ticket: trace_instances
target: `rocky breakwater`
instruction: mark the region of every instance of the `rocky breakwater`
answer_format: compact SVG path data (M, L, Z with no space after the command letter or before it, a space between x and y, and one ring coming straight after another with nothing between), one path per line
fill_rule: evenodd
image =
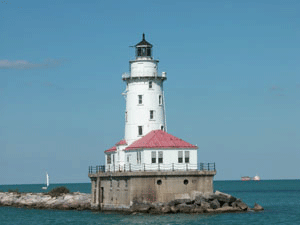
M91 203L90 205L91 198L90 194L81 193L77 192L71 193L64 193L57 196L54 196L48 193L29 193L7 192L0 192L0 206L5 206L22 207L42 209L49 209L72 210L87 210L91 209Z
M264 210L263 207L256 203L252 209L245 203L240 199L238 199L228 194L217 191L215 193L209 194L201 194L197 195L194 199L178 199L171 201L167 203L158 203L154 204L134 202L130 208L130 210L133 214L140 213L165 214L168 213L218 213L239 212L260 211Z

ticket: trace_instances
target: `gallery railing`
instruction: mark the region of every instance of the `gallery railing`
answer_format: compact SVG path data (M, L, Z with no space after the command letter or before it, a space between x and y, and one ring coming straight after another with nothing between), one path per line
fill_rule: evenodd
M146 171L191 171L195 170L202 171L216 171L215 163L209 163L187 164L177 164L174 163L170 164L144 164L136 165L138 164L131 165L133 164L115 165L110 165L106 166L102 165L98 166L90 166L89 169L89 174L92 174L104 172L125 172Z

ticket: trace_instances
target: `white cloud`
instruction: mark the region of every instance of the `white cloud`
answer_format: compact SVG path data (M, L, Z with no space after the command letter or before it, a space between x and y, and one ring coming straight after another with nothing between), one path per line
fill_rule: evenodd
M42 68L46 68L59 66L66 60L58 59L60 60L52 59L48 59L41 63L35 63L29 62L25 60L18 60L12 61L8 60L4 59L6 60L0 60L0 69L29 69Z

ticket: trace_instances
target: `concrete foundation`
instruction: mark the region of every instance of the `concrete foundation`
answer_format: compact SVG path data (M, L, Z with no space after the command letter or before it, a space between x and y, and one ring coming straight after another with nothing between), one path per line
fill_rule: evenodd
M92 182L92 186L91 190L92 196L92 209L109 210L128 209L135 201L149 203L168 202L175 199L181 199L194 198L197 193L213 193L213 178L217 171L201 171L195 170L193 171L172 171L126 172L106 172L90 173L89 176Z

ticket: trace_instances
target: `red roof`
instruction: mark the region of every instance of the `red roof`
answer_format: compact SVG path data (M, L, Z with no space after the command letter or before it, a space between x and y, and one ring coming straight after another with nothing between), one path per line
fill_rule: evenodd
M105 153L114 152L117 150L116 147L117 146L114 146L109 149L104 151Z
M127 142L124 140L122 140L118 142L115 144L115 146L114 146L109 149L104 151L105 153L114 152L118 149L117 148L116 146L120 145L127 145Z
M119 145L127 145L127 142L124 140L122 140L115 144L116 146Z
M180 148L193 149L197 149L198 147L189 143L166 132L161 130L154 130L149 133L140 139L134 142L124 150L144 149L142 148L151 149L159 149L168 148L173 149Z

